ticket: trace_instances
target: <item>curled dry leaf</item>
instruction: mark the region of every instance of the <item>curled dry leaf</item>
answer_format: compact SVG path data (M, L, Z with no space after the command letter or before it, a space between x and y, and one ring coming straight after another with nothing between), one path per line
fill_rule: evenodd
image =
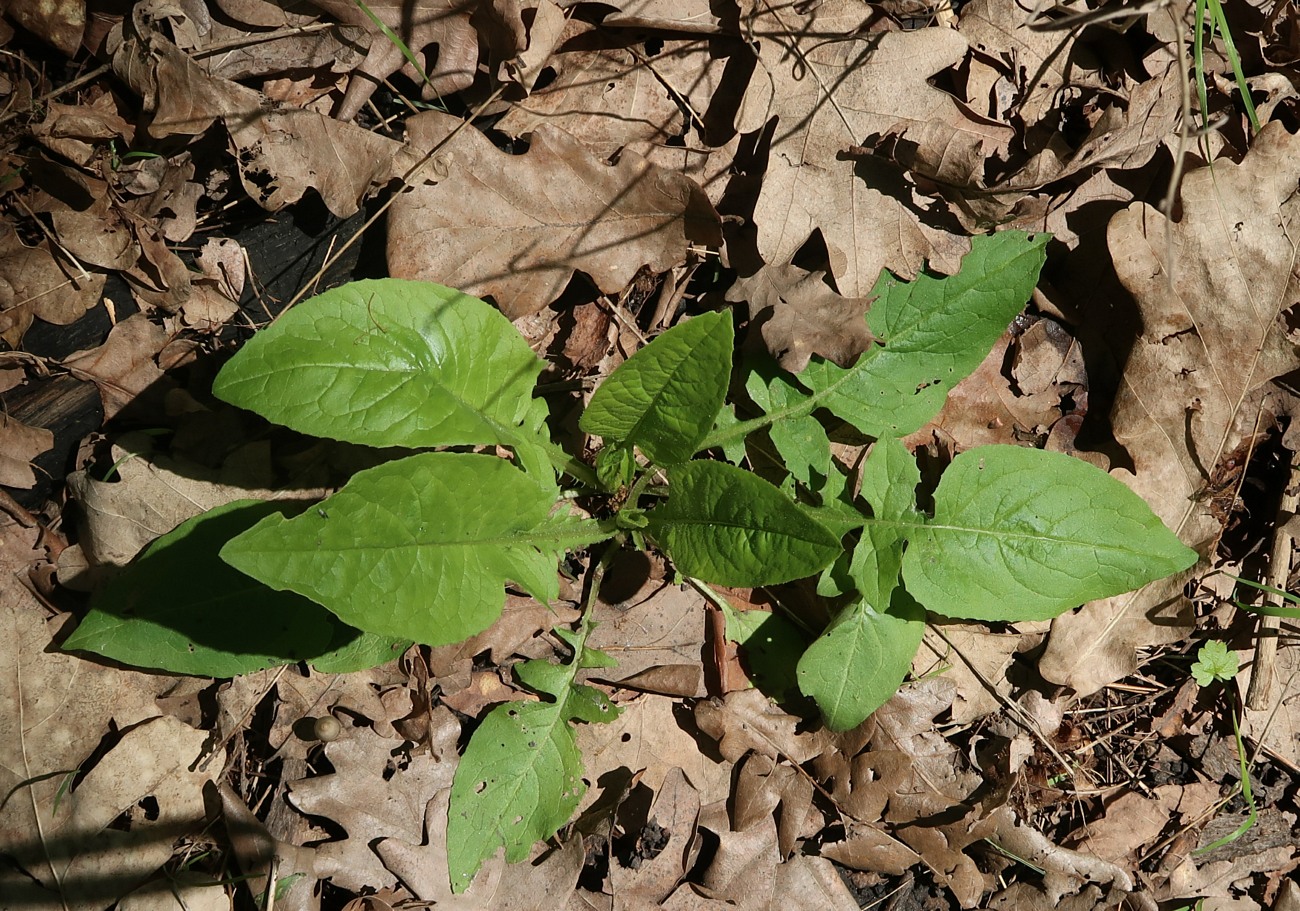
M24 424L8 414L0 413L0 486L29 489L37 483L31 461L54 446L54 434L44 427L32 427Z
M97 348L73 354L63 361L77 378L93 380L101 393L106 419L110 419L127 406L137 402L146 391L160 399L165 390L174 385L157 365L155 359L170 339L168 332L140 312L115 325L104 343Z
M620 292L643 266L660 273L685 261L690 244L715 246L721 242L719 217L698 186L687 178L653 165L628 152L614 165L606 165L565 132L545 126L534 132L528 153L517 157L497 150L483 134L472 128L464 129L446 144L432 168L440 168L438 183L418 186L396 198L389 215L388 266L394 277L440 282L479 296L492 295L503 312L513 319L541 310L558 297L576 270L586 273L603 293ZM428 111L407 121L412 144L430 150L463 123L458 117Z
M433 100L468 87L473 81L479 59L479 36L470 17L481 6L484 15L494 17L500 8L511 4L480 4L475 0L376 0L366 4L374 19L353 0L313 0L313 4L339 21L362 28L370 34L369 50L365 60L352 74L345 97L337 112L340 120L351 120L385 79L400 70L422 87L424 100ZM406 61L402 48L385 34L375 19L396 34L421 63L427 83L418 71Z
M1114 313L1107 336L1126 370L1110 416L1115 438L1127 451L1134 468L1114 470L1186 544L1204 550L1217 540L1222 525L1201 493L1221 464L1256 426L1263 391L1272 379L1296 368L1283 313L1300 296L1300 281L1295 274L1294 222L1300 212L1295 186L1300 176L1300 141L1279 124L1269 124L1240 165L1224 160L1184 176L1179 221L1171 222L1147 204L1135 203L1114 217L1107 232L1117 274L1137 303L1137 313ZM1180 640L1191 627L1179 575L1132 593L1096 602L1057 619L1039 669L1046 678L1086 694L1133 671L1138 647Z
M72 324L99 302L105 282L103 273L88 273L69 262L63 254L56 254L48 239L30 247L22 243L12 225L0 218L0 339L17 349L25 332L35 318L59 325Z
M317 191L331 211L344 218L356 212L364 198L413 166L417 160L403 144L313 111L274 105L259 92L211 75L157 31L139 11L111 52L114 70L142 98L147 111L151 111L150 132L160 139L174 134L199 135L218 119L224 124L239 152L237 160L245 190L263 207L274 212L300 199L309 188Z

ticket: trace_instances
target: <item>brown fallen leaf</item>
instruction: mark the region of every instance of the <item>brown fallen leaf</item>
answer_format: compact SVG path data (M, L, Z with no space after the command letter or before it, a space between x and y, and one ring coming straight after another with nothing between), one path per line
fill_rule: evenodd
M76 55L80 48L87 21L87 9L84 0L50 0L42 3L6 2L0 6L0 11L13 18L15 22L55 47L70 58Z
M929 145L945 145L951 157L980 158L1007 141L1011 131L978 121L946 93L928 84L931 76L959 62L969 49L965 38L950 29L934 28L872 34L827 42L827 35L853 35L871 16L868 8L849 0L822 3L805 15L792 6L764 6L741 25L758 42L759 58L735 124L740 132L756 132L776 118L766 174L754 213L759 254L770 264L787 265L816 229L823 235L837 287L846 297L866 296L883 268L910 279L928 260L937 271L955 271L961 249L949 249L950 238L936 244L910 209L911 191L882 164L849 160L841 153L873 136L930 129Z
M201 789L207 774L187 771L198 757L207 735L168 717L159 717L153 695L170 682L165 678L106 667L60 653L49 645L68 617L46 622L44 608L20 581L17 572L34 556L35 530L20 529L7 515L0 514L0 691L0 791L9 797L0 804L0 850L44 889L44 904L80 911L99 911L130 891L171 857L173 840L205 825ZM157 801L158 815L148 819L135 805L151 795ZM112 748L97 759L95 753L110 730L126 732L119 739L103 741ZM63 793L78 768L86 774L69 793Z
M25 246L8 220L0 219L0 338L16 350L33 320L38 318L57 325L70 325L99 303L106 279L104 274L87 272L70 262L63 253L56 254L48 238L33 246Z
M1296 368L1296 360L1282 314L1300 295L1290 225L1300 212L1293 189L1300 176L1300 141L1278 124L1265 127L1240 165L1225 160L1187 174L1182 184L1180 221L1171 222L1147 204L1136 203L1113 218L1108 232L1117 274L1139 306L1137 314L1116 314L1107 333L1126 369L1110 416L1114 435L1133 461L1133 469L1116 468L1112 473L1133 488L1184 542L1203 551L1218 538L1222 525L1201 493L1223 462L1253 430L1262 407L1261 394L1271 379ZM1137 648L1181 639L1190 627L1180 576L1093 604L1057 619L1039 668L1046 678L1087 694L1135 669Z
M364 61L353 73L345 96L337 113L340 120L351 120L383 81L400 70L421 86L424 100L433 100L468 87L473 81L479 59L479 36L470 17L480 5L476 0L377 0L366 5L375 19L351 0L313 0L313 4L339 21L364 29L370 36L369 50ZM417 55L428 82L406 60L401 46L385 35L375 18L400 38L408 50ZM494 16L496 4L483 4L483 14Z
M652 790L658 791L673 769L680 769L699 794L702 803L707 804L726 799L731 789L731 763L721 762L702 751L696 738L675 715L674 708L678 701L664 696L642 695L622 706L623 712L613 722L596 725L582 725L577 730L577 742L589 771L605 773L626 769L620 781L608 786L619 787L634 775L639 775L639 781ZM589 788L576 812L581 813L604 796L605 782L602 786ZM683 721L689 725L689 716Z
M100 392L107 421L129 405L139 404L139 398L147 392L156 403L174 384L157 365L155 359L170 339L169 333L142 313L136 313L114 326L105 342L97 348L75 353L64 359L63 364L79 378L93 380Z
M142 434L125 434L112 446L111 455L116 472L112 480L99 480L80 470L67 475L68 491L81 504L80 549L90 567L123 567L149 542L203 511L241 498L282 498L286 496L312 496L311 492L271 490L270 465L260 477L254 477L246 470L220 472L154 453L152 439Z
M779 806L780 811L777 817L777 844L782 858L790 857L798 839L804 837L805 824L812 824L814 816L812 802L814 787L810 778L790 765L759 753L751 753L744 761L734 785L732 799L732 826L737 830L747 830L762 820L772 816Z
M750 322L759 326L765 346L787 372L798 373L806 367L813 354L847 367L876 341L867 324L865 316L872 301L868 298L842 297L825 281L826 272L810 272L792 265L765 265L755 275L739 278L726 293L725 300L748 303Z
M691 785L682 769L671 769L658 789L647 819L666 838L661 848L653 857L645 858L636 866L626 866L616 861L611 863L609 871L609 887L612 894L633 899L648 907L656 906L670 895L684 876L692 867L701 847L696 831L701 809L700 793Z
M702 597L692 590L669 584L662 580L652 580L633 596L614 605L598 600L592 619L596 625L588 640L589 646L603 651L618 661L617 667L582 672L581 679L598 679L609 683L676 696L697 697L707 695L701 661L705 638L705 609Z
M560 52L549 61L558 74L554 82L514 104L496 127L516 139L544 125L560 128L590 148L603 161L624 147L644 156L687 131L681 98L699 112L706 109L725 62L714 54L708 41L669 41L652 56L643 51L646 43L570 25Z
M548 895L541 887L545 874L558 878L559 894L566 894L573 886L563 887L573 851L555 852L548 869L529 885L526 874L534 869L529 863L505 864L503 850L485 861L463 892L455 895L451 890L446 837L450 787L437 792L428 802L426 809L423 842L412 844L398 838L385 837L374 844L375 852L390 872L419 899L437 903L437 907L465 911L492 911L498 898L507 900L507 895L497 895L504 881L509 879L508 892L518 889L522 879L524 895ZM582 856L579 852L578 863L580 869Z
M0 413L0 486L29 489L36 484L36 478L31 461L54 446L54 434L46 428L27 426L8 414Z
M309 188L317 191L329 209L343 218L356 212L364 198L411 168L418 161L403 144L317 112L275 105L257 91L210 75L174 44L164 38L141 4L135 8L118 44L111 48L114 70L141 98L152 115L149 129L155 137L201 134L216 120L222 121L239 153L237 159L241 181L252 199L273 212L300 199Z
M573 138L560 130L543 126L533 133L528 153L514 157L495 148L481 132L466 128L447 144L430 168L440 169L438 183L421 185L398 197L390 210L387 258L391 276L440 282L479 296L492 295L503 312L512 319L539 311L558 297L576 270L586 273L603 293L620 292L644 266L657 273L684 263L689 245L717 246L721 241L719 217L698 186L687 178L648 163L635 154L625 153L615 165L605 165ZM430 149L462 124L461 119L431 110L408 120L408 131L415 148Z
M413 846L423 843L426 806L436 793L450 788L458 759L456 744L461 727L449 709L438 709L436 723L431 729L431 750L394 755L393 742L364 727L352 728L345 737L324 746L324 752L335 772L289 783L290 804L305 813L330 819L349 834L346 838L317 845L316 871L342 888L356 890L394 885L397 879L373 849L377 839L392 838Z
M783 758L798 763L803 763L821 754L831 745L831 735L825 730L800 732L801 720L781 710L757 689L730 692L721 700L700 701L695 707L695 716L701 730L717 741L720 752L728 761L736 762L751 750L773 758Z
M1032 11L987 0L974 0L961 9L958 28L978 53L974 58L968 95L973 99L986 99L1000 91L1006 91L1013 100L1005 109L989 111L993 116L1013 114L1029 128L1059 106L1057 94L1067 87L1075 93L1106 88L1105 75L1095 61L1094 51L1077 40L1080 32L1029 28ZM1005 90L995 84L999 72L1006 72ZM982 56L991 59L992 64L982 61Z

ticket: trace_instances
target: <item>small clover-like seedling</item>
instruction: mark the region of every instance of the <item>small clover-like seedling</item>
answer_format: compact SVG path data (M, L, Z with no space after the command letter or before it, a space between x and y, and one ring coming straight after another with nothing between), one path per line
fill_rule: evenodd
M1196 660L1191 667L1192 676L1199 687L1207 687L1217 681L1227 682L1235 677L1239 669L1239 658L1235 651L1229 650L1225 641L1214 639L1205 642L1198 651Z
M302 659L333 672L380 663L409 641L433 645L463 641L497 622L509 583L546 603L558 597L556 564L566 553L614 538L663 551L681 576L726 586L755 587L818 577L817 591L834 603L833 620L810 644L792 640L783 652L756 630L728 621L754 651L786 655L776 686L812 697L828 726L841 731L859 724L898 690L921 640L927 614L990 621L1043 619L1187 568L1197 559L1130 489L1091 465L1064 455L1013 446L986 446L957 455L932 493L933 513L918 508L919 469L900 439L934 418L952 388L979 365L1029 297L1044 261L1047 237L1007 231L975 239L958 275L904 282L882 274L867 321L876 344L848 368L815 358L799 376L784 375L773 361L749 366L742 383L733 383L734 329L729 312L706 313L678 323L627 360L596 390L579 426L604 442L592 466L579 461L552 441L534 385L544 366L504 316L480 300L439 285L393 280L357 282L310 299L258 334L220 371L215 394L301 432L358 444L416 451L363 471L313 508L245 502L211 511L166 534L104 592L67 645L145 666L220 677ZM467 887L483 861L503 846L508 860L520 860L567 821L584 789L574 725L611 720L617 707L576 675L611 659L586 647L590 609L576 631L555 630L572 654L563 665L533 659L515 667L520 681L540 698L496 707L480 722L457 769L449 810L449 866L455 891ZM828 414L876 440L858 477L832 460L823 421ZM591 518L574 513L560 482L568 477L608 503ZM750 453L760 450L788 475L777 484L752 470ZM468 447L506 449L510 458L463 450ZM728 389L746 391L729 405Z

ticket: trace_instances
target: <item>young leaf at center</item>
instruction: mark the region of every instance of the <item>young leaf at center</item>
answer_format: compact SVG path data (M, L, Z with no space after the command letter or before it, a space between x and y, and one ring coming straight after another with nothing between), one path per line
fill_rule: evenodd
M581 430L602 436L608 442L636 444L653 463L668 466L691 458L710 429L723 405L729 380L734 332L729 312L718 312L701 315L669 329L618 367L596 391L580 420Z
M649 531L669 555L680 572L726 586L753 586L780 583L813 575L831 563L842 550L837 536L787 498L777 487L750 473L723 462L695 461L669 469L669 500L649 513Z

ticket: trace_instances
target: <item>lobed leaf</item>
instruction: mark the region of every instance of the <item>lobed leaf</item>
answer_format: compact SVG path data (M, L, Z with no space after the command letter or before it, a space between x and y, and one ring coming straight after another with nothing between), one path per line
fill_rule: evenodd
M816 402L870 436L903 436L919 428L940 411L949 391L979 365L1030 297L1043 264L1049 235L1005 230L994 235L975 237L958 274L942 278L924 274L907 284L884 272L872 291L876 298L867 316L871 332L883 343L867 350L851 368L843 368L816 358L798 377L811 391Z
M350 624L369 632L437 645L461 641L492 625L503 607L505 581L514 581L543 603L557 597L556 563L563 551L608 537L597 524L550 515L556 495L511 463L491 456L462 453L423 453L359 472L337 493L291 521L273 514L223 547L221 558L272 588L293 590L317 602Z
M450 799L447 835L449 873L454 892L466 888L484 861L504 845L508 863L525 860L534 842L551 837L570 818L586 790L582 758L571 721L606 722L615 719L621 711L600 691L575 681L575 672L584 667L610 665L606 655L585 647L582 639L557 631L575 650L575 660L563 665L540 660L525 661L515 669L523 683L553 698L553 702L511 702L494 708L477 728L457 766Z
M1048 619L1090 600L1121 594L1194 565L1198 556L1163 525L1143 500L1117 480L1089 464L1066 455L1013 446L986 446L960 454L944 474L935 493L935 513L933 521L908 529L909 543L903 562L903 577L909 591L930 610L949 616L989 621Z
M722 408L728 386L734 334L729 312L703 314L669 329L618 367L598 388L580 419L581 430L602 436L607 442L635 444L655 464L670 465L686 461L697 451Z
M505 317L481 300L437 284L385 279L352 282L304 302L252 337L215 378L216 396L301 432L365 445L419 448L466 444L511 444L525 427L524 439L537 434L543 412L532 407L533 386L544 365Z
M554 834L572 815L585 791L581 757L573 730L566 719L563 704L514 701L493 708L474 733L458 766L451 791L447 846L452 887L458 892L468 886L481 864L504 845L508 862L526 859L531 845Z
M824 428L811 414L776 421L768 427L768 433L786 468L792 476L811 490L819 491L826 482L831 472L831 456L830 443ZM767 414L791 408L807 398L807 392L798 386L790 375L760 368L750 371L746 379L746 390L750 398Z
M768 482L742 469L721 462L695 461L669 469L670 494L666 503L649 512L649 531L669 555L680 572L710 582L731 586L753 586L780 583L813 575L831 563L841 551L838 537Z

